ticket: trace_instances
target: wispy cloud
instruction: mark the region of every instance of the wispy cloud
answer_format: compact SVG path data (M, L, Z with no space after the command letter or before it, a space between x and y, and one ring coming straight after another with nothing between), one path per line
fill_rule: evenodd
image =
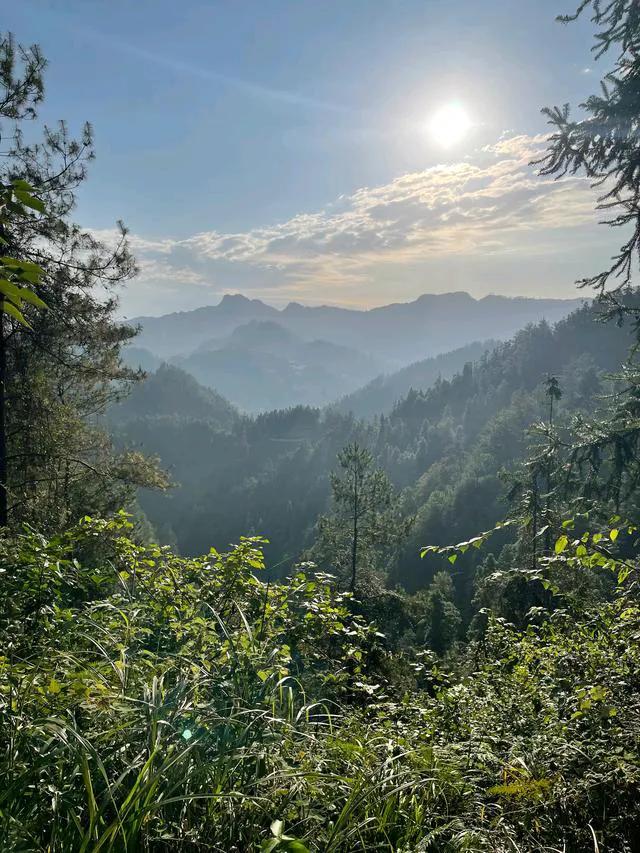
M179 75L195 78L206 82L225 85L249 96L275 101L294 106L339 113L351 112L345 106L320 99L308 94L272 87L253 81L222 73L212 68L188 61L174 54L161 53L149 50L132 43L106 35L90 28L74 26L75 31L92 40L107 45L113 49L149 64L159 66Z
M554 235L595 225L594 192L585 180L573 176L558 181L539 177L529 163L544 150L545 136L519 136L503 138L463 162L444 164L400 176L387 184L362 188L312 213L301 213L281 223L231 234L207 230L182 240L156 240L133 237L133 246L144 262L139 287L159 287L182 276L185 285L205 286L210 281L215 294L230 289L256 290L314 302L321 293L325 301L352 303L363 300L368 283L379 277L381 269L401 283L405 269L437 265L440 269L445 262L484 260L520 252L523 257Z

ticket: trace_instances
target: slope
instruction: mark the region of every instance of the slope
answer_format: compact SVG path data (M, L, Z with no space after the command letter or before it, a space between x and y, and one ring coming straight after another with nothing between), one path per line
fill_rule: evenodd
M425 390L432 386L438 379L446 379L461 371L466 363L478 361L484 354L498 346L496 341L485 341L472 343L453 351L414 363L391 374L380 375L363 387L339 400L336 406L337 411L353 413L356 417L371 418L377 415L389 413L397 402L408 394L412 389Z
M143 381L136 385L128 396L110 408L108 417L112 424L122 424L138 418L176 417L193 420L205 420L223 429L231 428L237 421L239 417L237 410L221 395L200 385L192 376L176 367L165 363L154 372L149 373Z

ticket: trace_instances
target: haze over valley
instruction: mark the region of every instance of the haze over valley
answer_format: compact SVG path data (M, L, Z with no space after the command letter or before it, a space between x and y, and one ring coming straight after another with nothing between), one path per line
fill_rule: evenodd
M130 365L151 369L166 361L182 368L202 384L217 391L244 411L255 412L298 405L322 406L336 401L382 374L393 372L407 365L481 341L504 340L528 324L545 320L552 324L574 310L585 300L559 300L488 296L478 300L463 292L436 295L427 293L411 303L398 303L364 311L327 307L306 307L293 302L279 310L257 299L250 300L240 294L224 296L218 305L159 317L141 317L130 321L141 329L125 355ZM416 388L424 388L437 378L434 374L426 384L417 377ZM469 350L470 361L479 351Z

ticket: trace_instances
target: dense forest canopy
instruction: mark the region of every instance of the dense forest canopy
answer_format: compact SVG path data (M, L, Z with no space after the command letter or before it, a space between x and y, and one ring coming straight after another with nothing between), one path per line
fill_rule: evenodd
M640 224L639 136L640 14L636 0L583 0L574 17L592 16L596 53L606 53L612 70L577 122L567 107L545 111L553 129L542 173L583 175L594 182L625 241L608 269L580 282L591 296L548 320L529 316L506 334L486 329L427 351L417 347L421 305L387 307L403 319L397 341L363 348L385 313L327 311L346 340L316 338L326 310L289 305L297 332L261 302L231 298L215 308L146 322L142 335L116 319L118 287L136 273L123 225L114 250L72 222L76 194L95 152L89 125L74 139L64 124L43 130L43 142L25 142L24 124L38 121L47 64L41 52L6 35L0 42L0 119L4 151L0 180L0 523L0 849L10 851L274 851L340 853L364 851L631 852L640 849L640 639L638 501L640 486L640 294L636 289ZM328 368L321 381L352 371L321 403L260 410L271 393L262 378L285 351L295 364ZM261 405L238 407L207 380L237 351L259 377L244 399L263 393ZM403 338L403 367L347 388L363 361L385 358ZM473 327L469 298L451 293L461 323Z

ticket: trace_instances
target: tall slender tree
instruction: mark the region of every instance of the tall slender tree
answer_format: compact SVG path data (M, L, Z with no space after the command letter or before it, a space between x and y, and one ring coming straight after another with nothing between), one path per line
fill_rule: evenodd
M49 310L38 312L27 303L24 316L33 328L27 333L18 318L4 313L0 357L4 367L6 447L0 465L0 477L7 499L5 520L17 522L24 518L54 527L81 513L111 509L126 500L134 484L155 482L154 470L138 455L116 455L100 425L101 412L140 375L121 364L120 347L135 334L135 330L116 322L117 286L135 273L135 264L129 251L124 226L119 226L113 246L109 248L71 221L77 187L87 178L87 166L94 156L91 126L86 125L78 138L72 137L63 121L55 128L44 126L40 142L25 142L24 124L36 120L44 92L43 76L46 64L39 48L18 46L10 34L0 38L0 133L3 149L0 164L1 185L34 188L40 215L9 217L3 224L4 254L42 272L32 286Z
M32 287L40 282L43 271L38 265L24 262L8 256L2 256L0 260L0 527L6 527L8 519L8 501L7 478L8 468L6 422L6 354L5 317L11 318L24 327L31 328L23 313L24 304L44 309L47 305L33 292ZM6 245L5 231L8 224L17 217L29 216L29 210L43 211L42 203L33 194L33 189L23 181L16 181L8 185L0 185L0 245Z
M565 482L583 496L586 506L599 505L604 512L623 509L625 504L636 505L640 484L640 365L637 358L640 341L640 301L634 291L640 269L640 6L636 0L582 0L574 14L558 19L567 24L589 13L596 30L592 49L596 58L608 55L611 70L603 77L600 93L591 96L581 105L584 115L577 119L572 116L569 105L544 109L553 131L546 156L539 163L543 174L561 177L567 174L585 174L600 191L598 208L608 213L607 225L627 230L623 244L606 269L578 282L579 286L594 288L605 319L616 318L620 324L629 320L635 340L627 363L618 377L620 387L601 416L577 419L572 445L566 465Z
M397 546L407 533L412 521L402 516L400 500L384 471L376 467L372 454L365 448L355 443L346 446L338 456L339 470L331 474L333 505L332 513L322 517L318 524L318 537L314 551L321 561L332 562L346 581L350 591L354 592L363 570L384 571Z

